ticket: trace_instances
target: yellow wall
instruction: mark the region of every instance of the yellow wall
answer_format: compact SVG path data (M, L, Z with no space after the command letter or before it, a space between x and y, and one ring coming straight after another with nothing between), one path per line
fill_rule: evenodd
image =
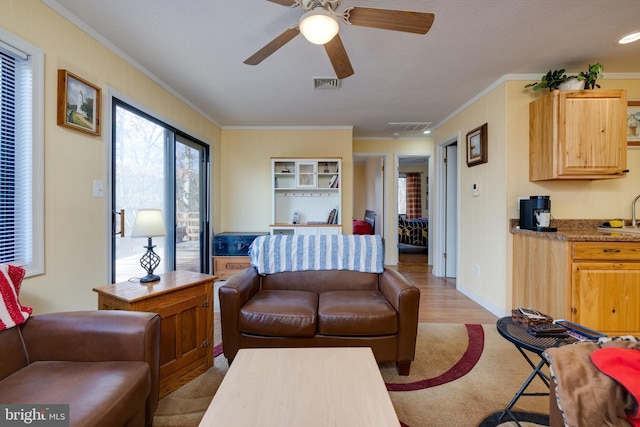
M554 218L563 219L590 219L631 218L631 202L636 195L640 193L640 148L629 148L627 154L627 167L630 171L625 178L605 180L528 182L528 149L529 103L548 92L537 93L523 87L523 81L508 81L507 86L508 99L507 128L508 152L507 172L508 182L506 203L508 218L519 218L518 205L518 197L526 197L532 195L549 195L551 199L551 210ZM626 89L628 99L640 99L640 80L607 78L598 81L602 89ZM506 295L505 310L510 310L511 305L512 275L512 235L506 232L507 251L506 268Z
M528 103L540 94L522 88L526 82L507 80L440 126L434 137L423 140L352 140L351 128L222 130L38 0L0 0L0 27L40 48L45 56L45 275L26 279L21 294L22 303L34 307L36 313L96 308L97 297L91 288L105 284L109 262L107 199L92 197L92 180L106 180L107 157L105 137L92 137L56 125L57 69L66 69L103 88L103 108L107 108L106 97L108 88L114 89L187 132L211 144L212 172L212 224L214 232L266 230L271 220L271 195L270 158L279 156L298 157L342 157L342 212L343 232L351 232L354 200L352 153L370 153L385 156L385 189L387 200L385 230L387 248L397 245L394 171L396 154L424 154L432 156L429 171L431 189L435 170L433 163L434 144L458 133L464 138L466 132L486 122L489 126L489 163L471 168L466 167L464 145L459 149L459 227L460 233L458 286L490 308L506 312L511 304L511 237L507 225L508 218L517 218L517 197L538 194L551 195L553 215L557 218L598 218L629 217L631 198L640 192L640 150L629 150L629 177L619 180L534 183L528 182ZM640 99L640 80L605 80L599 81L603 88L626 88L630 99ZM390 264L397 262L397 251L388 251L385 261ZM481 197L471 197L472 183L479 184ZM429 211L433 213L436 207L430 191ZM480 268L480 276L475 275L475 265Z
M354 172L353 187L355 190L353 193L353 218L359 220L364 220L364 213L367 207L367 192L357 190L367 188L366 172L367 170L366 164L354 164Z
M34 307L34 313L97 308L97 297L92 288L106 284L108 276L108 234L104 224L108 224L106 198L93 198L92 193L92 180L106 180L107 157L105 141L107 126L103 126L103 137L93 137L56 125L57 69L66 69L103 89L103 118L107 107L106 92L109 87L113 88L172 122L183 130L212 144L212 159L219 159L220 130L217 126L196 112L38 0L1 0L0 27L41 49L45 54L45 173L45 274L25 280L21 293L22 304ZM214 184L220 181L215 160L212 167ZM214 199L220 191L214 187ZM215 214L218 207L214 206L214 218L220 218Z
M497 314L509 312L511 308L512 238L508 228L508 219L519 217L517 198L533 195L550 195L552 202L552 213L555 218L567 219L590 218L601 219L621 217L630 219L631 199L640 192L640 149L628 149L628 166L630 172L626 178L613 180L528 182L528 110L530 102L543 94L524 89L525 81L505 81L437 128L436 133L436 144L442 143L459 131L462 140L459 146L459 250L457 287ZM464 140L466 133L485 122L488 123L488 163L470 168L466 166ZM623 88L627 90L629 99L640 99L640 80L603 79L599 82L603 89ZM480 197L471 197L472 183L479 183ZM476 275L476 266L480 269L480 276Z
M268 231L272 218L272 192L271 157L313 158L342 157L342 210L341 217L344 233L351 234L351 223L353 208L352 192L353 168L351 147L352 135L352 128L281 129L255 128L256 129L222 130L222 161L221 169L223 184L222 190L221 225L215 232Z
M505 197L507 185L506 172L507 145L505 135L506 87L502 85L494 89L436 129L436 144L442 143L453 135L460 134L458 150L458 234L457 285L459 289L477 296L486 304L496 307L504 308L506 299L505 272L506 249L505 236L507 217L505 205ZM466 134L484 123L488 123L488 163L471 167L466 165ZM472 197L472 187L474 183L478 185L480 197ZM434 205L430 205L430 212L438 208ZM478 268L481 275L475 275Z
M630 171L626 178L606 180L528 182L528 156L523 154L528 152L528 106L530 102L548 92L539 93L523 88L524 84L520 81L509 81L508 86L508 102L509 108L507 120L508 125L509 155L508 169L509 183L507 198L508 213L510 218L519 217L517 202L518 196L541 195L550 195L552 203L552 215L556 218L570 219L575 218L589 218L594 219L622 217L631 218L631 202L634 196L640 193L640 148L628 149L627 167ZM598 82L604 89L626 89L628 99L640 99L640 80L603 79Z

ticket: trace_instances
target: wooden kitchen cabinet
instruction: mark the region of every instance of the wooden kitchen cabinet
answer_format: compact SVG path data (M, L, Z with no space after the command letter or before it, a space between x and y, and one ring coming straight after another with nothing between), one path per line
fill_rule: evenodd
M621 178L625 176L627 165L626 119L627 115L627 96L625 90L594 90L562 91L556 90L530 103L529 114L529 181Z
M213 365L213 287L215 276L186 271L173 271L159 275L161 281L144 284L126 281L92 289L98 293L98 308L150 312L158 313L161 318L160 359L160 397L164 396L204 372Z
M532 307L550 315L555 319L567 319L610 335L640 335L640 242L574 242L527 235L518 233L513 235L513 306Z

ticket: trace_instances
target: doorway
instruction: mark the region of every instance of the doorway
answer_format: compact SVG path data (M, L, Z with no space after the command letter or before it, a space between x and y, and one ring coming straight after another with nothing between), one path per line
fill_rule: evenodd
M435 227L433 269L433 274L438 277L445 277L455 279L457 275L458 243L458 166L459 162L458 153L458 142L460 135L458 134L447 139L436 147L437 167L436 214L437 227Z
M397 154L396 158L395 185L396 191L394 204L396 208L394 218L396 222L398 259L400 254L428 254L428 263L431 264L431 237L430 210L431 202L430 198L431 174L432 167L430 166L431 156L422 154Z
M359 190L354 192L353 199L353 215L354 219L360 220L364 219L365 210L371 210L375 212L374 233L385 237L385 193L386 195L384 178L385 156L382 154L371 153L369 154L353 154L354 172L354 188Z

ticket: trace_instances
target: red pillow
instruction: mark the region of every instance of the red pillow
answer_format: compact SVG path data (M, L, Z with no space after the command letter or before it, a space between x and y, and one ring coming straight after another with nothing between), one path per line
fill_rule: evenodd
M19 292L22 281L25 275L25 270L20 267L0 263L0 331L11 328L12 327L24 323L32 312L32 308L22 306L19 301Z
M366 222L359 220L354 220L353 223L353 234L358 235L368 235L372 234L372 229L370 224Z

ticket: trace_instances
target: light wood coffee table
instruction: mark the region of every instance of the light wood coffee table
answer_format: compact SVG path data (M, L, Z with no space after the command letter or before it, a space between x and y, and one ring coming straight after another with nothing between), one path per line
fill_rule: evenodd
M400 426L399 422L377 364L370 348L365 347L347 348L287 348L241 349L237 354L229 370L214 397L199 426L267 427L302 426L368 426Z

